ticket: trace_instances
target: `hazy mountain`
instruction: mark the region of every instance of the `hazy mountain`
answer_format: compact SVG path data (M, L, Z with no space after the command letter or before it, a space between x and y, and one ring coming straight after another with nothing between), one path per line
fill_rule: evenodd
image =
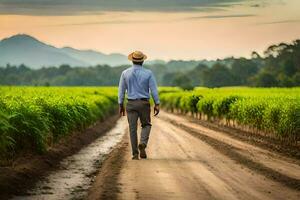
M69 47L65 47L61 49L64 53L70 56L81 60L92 65L101 64L107 64L113 66L121 65L124 64L128 64L128 60L127 57L121 54L109 54L109 55L101 53L96 51L90 50L79 50Z
M107 55L102 53L90 50L79 50L68 47L62 48L58 48L44 43L28 35L20 34L21 35L16 35L9 38L6 38L0 41L0 66L5 66L6 64L17 65L23 64L27 65L32 68L40 68L43 66L58 66L62 64L68 64L72 66L89 66L99 64L107 64L112 66L124 64L128 64L127 57L121 54L111 54Z

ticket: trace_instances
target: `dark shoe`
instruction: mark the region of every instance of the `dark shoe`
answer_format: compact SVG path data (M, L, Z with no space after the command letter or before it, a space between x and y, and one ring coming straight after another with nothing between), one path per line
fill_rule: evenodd
M142 143L143 144L139 144L139 147L138 145L140 152L140 158L145 159L147 158L147 155L145 150L146 146L146 145Z
M137 154L133 155L132 160L139 160L139 156L140 155Z

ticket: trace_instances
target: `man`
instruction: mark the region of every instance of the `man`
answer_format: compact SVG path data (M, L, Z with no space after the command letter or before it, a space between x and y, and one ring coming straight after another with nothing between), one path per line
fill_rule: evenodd
M136 51L128 55L128 59L133 62L133 66L123 71L120 78L119 85L119 97L118 95L119 111L120 115L125 116L124 101L125 91L127 91L128 102L126 107L127 117L129 125L130 137L133 157L131 158L135 160L139 159L139 152L140 154L140 158L146 159L147 155L145 150L147 146L149 138L151 128L150 105L149 98L150 100L149 88L155 103L154 110L154 116L158 115L159 111L159 99L156 81L153 74L150 70L143 68L143 63L147 56L140 51ZM140 141L138 146L137 131L137 123L139 117L142 127Z

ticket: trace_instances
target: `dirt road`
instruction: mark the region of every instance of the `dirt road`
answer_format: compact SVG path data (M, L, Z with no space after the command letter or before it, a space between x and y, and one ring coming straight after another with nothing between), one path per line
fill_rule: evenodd
M186 118L162 112L159 117L153 119L153 127L148 148L148 160L131 160L129 141L127 136L122 143L111 155L102 168L89 192L88 199L211 199L263 199L300 199L300 161L279 154L257 146L231 136L221 131L217 131L192 122Z

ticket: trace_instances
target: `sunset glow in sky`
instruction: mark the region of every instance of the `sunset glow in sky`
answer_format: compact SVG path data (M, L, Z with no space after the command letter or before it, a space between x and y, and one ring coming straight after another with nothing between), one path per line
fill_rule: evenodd
M284 42L290 42L296 39L300 39L300 0L144 0L140 1L132 0L23 0L0 0L0 39L20 33L25 33L33 36L44 42L58 47L69 46L80 49L92 49L107 53L120 53L127 54L133 50L142 50L152 59L209 59L222 58L230 56L249 56L253 50L261 53L268 45Z

